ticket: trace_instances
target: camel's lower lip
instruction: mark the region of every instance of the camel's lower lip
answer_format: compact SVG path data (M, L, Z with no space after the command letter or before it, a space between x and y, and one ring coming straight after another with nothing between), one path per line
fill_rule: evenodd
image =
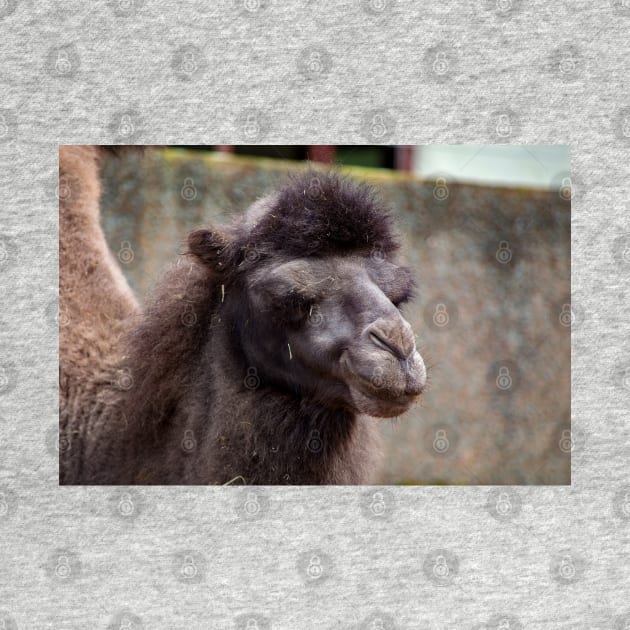
M377 372L371 379L367 379L354 369L348 358L345 355L342 360L350 386L363 397L372 400L380 406L388 408L388 415L398 415L408 410L411 406L419 397L422 392L407 393L390 389L385 386L386 378Z

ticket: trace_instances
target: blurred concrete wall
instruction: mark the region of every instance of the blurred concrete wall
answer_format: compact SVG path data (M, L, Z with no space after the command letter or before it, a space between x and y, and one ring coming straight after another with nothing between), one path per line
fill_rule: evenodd
M454 185L444 179L425 182L403 174L369 169L344 169L350 174L376 185L394 209L397 224L404 237L404 258L416 271L419 287L418 300L405 311L419 337L419 347L429 367L430 386L420 405L398 420L380 422L387 453L381 483L496 484L570 484L570 322L575 315L570 308L570 195L562 188L553 192ZM111 158L105 166L103 217L108 240L132 286L142 296L180 251L188 230L205 223L222 223L277 186L290 170L301 166L295 163L166 149Z

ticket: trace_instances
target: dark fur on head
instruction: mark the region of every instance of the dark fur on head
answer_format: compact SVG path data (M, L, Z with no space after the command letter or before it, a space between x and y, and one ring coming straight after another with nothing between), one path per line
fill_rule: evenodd
M368 254L374 250L390 256L399 249L399 243L395 235L389 210L370 186L352 181L337 174L310 169L292 178L274 197L269 209L253 226L242 223L237 226L228 245L220 232L201 229L191 233L188 243L190 252L209 264L214 265L217 271L236 269L240 271L251 268L248 252L255 251L255 261L282 254L291 257L320 257L337 254Z
M387 209L379 200L374 190L366 185L358 184L336 174L310 170L296 177L280 191L273 207L251 231L249 239L257 247L281 252L291 256L324 256L333 254L370 252L375 248L382 248L384 252L392 252L399 247L393 235L390 216Z

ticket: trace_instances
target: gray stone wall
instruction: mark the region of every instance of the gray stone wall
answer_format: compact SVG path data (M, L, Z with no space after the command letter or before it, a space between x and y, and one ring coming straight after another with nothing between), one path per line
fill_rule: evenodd
M418 335L418 344L429 367L430 385L420 405L396 421L380 421L386 452L386 464L379 482L387 484L569 484L571 440L570 427L570 323L580 325L580 313L570 309L570 204L559 191L517 190L460 185L444 180L422 181L400 173L350 168L348 174L376 185L392 208L403 239L403 257L416 271L419 298L404 311ZM151 290L162 269L182 251L186 233L198 225L225 222L259 197L274 189L298 163L246 158L164 148L110 159L105 166L103 221L109 244L134 289L142 296Z

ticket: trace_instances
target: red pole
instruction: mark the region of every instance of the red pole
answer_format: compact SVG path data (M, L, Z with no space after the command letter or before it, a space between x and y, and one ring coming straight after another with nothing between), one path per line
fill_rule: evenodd
M414 147L407 145L401 145L396 147L395 152L395 166L397 170L408 172L412 172L413 170Z
M308 147L307 152L308 159L312 161L326 163L333 163L335 159L336 149L335 145L312 145Z

